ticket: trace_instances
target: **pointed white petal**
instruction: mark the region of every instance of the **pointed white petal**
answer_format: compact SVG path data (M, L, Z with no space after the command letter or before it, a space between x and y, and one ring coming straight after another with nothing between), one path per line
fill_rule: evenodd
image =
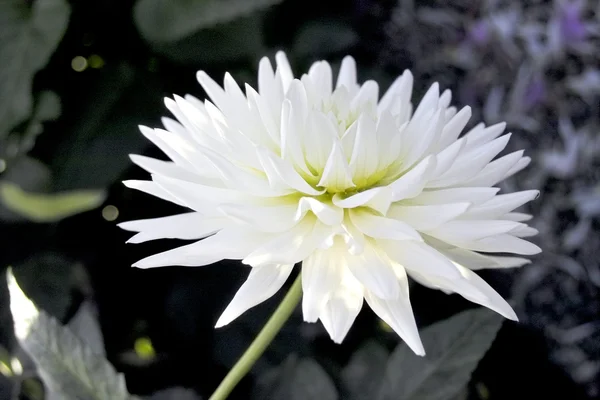
M431 179L435 179L441 176L450 169L456 160L459 156L464 147L465 143L465 139L459 139L443 150L436 155L436 169L432 175Z
M534 255L540 253L542 250L537 245L522 239L513 236L509 234L501 234L477 240L479 241L470 242L465 247L471 250L483 252L504 252L525 255Z
M456 141L462 131L468 122L472 114L471 108L467 106L463 108L447 122L444 128L438 145L440 150L445 148L449 146Z
M362 307L364 295L364 290L362 286L351 274L346 271L343 275L340 285L329 297L326 304L322 308L319 317L334 343L341 343L346 336Z
M537 190L528 190L506 194L498 195L484 203L470 209L462 218L465 219L492 219L499 218L509 212L524 204L537 198L540 192Z
M386 258L382 257L374 250L372 245L367 245L362 253L356 256L348 255L346 257L348 268L357 280L376 296L383 299L396 299L399 295L399 287L394 272L390 263Z
M344 233L342 236L350 254L355 255L359 255L363 252L367 242L367 239L363 233L351 222L350 218L346 215L342 224L341 227Z
M441 205L449 203L468 202L474 205L479 205L491 199L499 192L500 188L484 187L463 187L458 188L454 188L430 190L423 191L417 196L408 200L403 201L403 204L418 205Z
M453 220L434 229L427 231L427 234L451 244L462 247L468 243L492 236L507 233L523 224L514 221L498 220Z
M414 130L418 132L418 140L407 139L404 149L407 152L404 156L402 162L407 166L411 166L426 155L432 152L429 150L435 145L442 131L444 124L444 120L443 109L439 109L433 113L428 121L425 130L422 125ZM409 129L411 128L409 123Z
M519 267L530 263L531 261L526 258L498 256L489 256L477 253L469 250L458 248L446 250L441 251L453 261L463 266L472 270Z
M317 61L309 69L308 76L313 84L316 91L315 94L316 96L313 101L315 105L320 106L324 100L329 98L331 96L333 87L332 73L331 66L325 61Z
M152 175L153 181L162 189L178 200L182 204L194 210L204 213L214 213L215 205L225 203L233 203L256 202L257 198L236 190L216 187L189 182L158 175Z
M144 156L131 154L130 158L134 163L152 174L158 174L178 179L194 182L206 182L207 180L193 171L188 170L176 164L176 163L164 161ZM220 182L216 180L212 180L211 183L215 184L219 184Z
M283 191L282 185L284 185L299 192L310 195L321 195L325 190L316 190L307 183L293 167L290 163L274 154L268 150L263 148L257 148L256 150L262 165L272 187Z
M431 86L423 97L421 101L415 110L413 114L412 119L417 119L429 112L438 108L439 96L439 84L436 82L431 85Z
M481 146L468 151L463 151L455 161L449 170L440 177L426 184L428 188L440 188L455 185L467 180L475 176L484 169L493 158L505 148L510 138L510 133Z
M277 71L279 72L284 92L285 92L291 83L293 79L293 73L291 67L287 58L284 52L278 51L275 56L277 67Z
M438 286L442 289L460 294L462 296L468 300L486 307L502 315L506 318L517 321L518 319L512 307L486 282L475 273L468 269L457 264L456 267L461 274L461 278L450 280L437 279L436 277L427 277L422 275L417 279L428 281Z
M400 77L397 78L382 97L378 105L378 113L380 114L385 111L390 111L394 115L398 115L401 111L400 109L394 110L394 106L401 108L406 108L409 104L412 95L413 77L409 70L405 70Z
M492 186L504 179L509 171L521 160L524 152L523 149L515 152L511 153L491 162L473 177L461 183L461 186L476 187Z
M379 298L368 291L365 291L365 299L373 311L396 332L417 355L425 356L425 351L422 344L414 317L409 297L408 281L402 268L398 267L398 276L402 272L404 276L399 276L400 295L397 299L391 300L386 300Z
M425 231L437 228L441 225L460 216L466 212L471 203L451 203L436 205L409 205L393 204L386 215L387 217L399 220L408 224L418 231Z
M466 149L471 149L480 146L493 140L503 133L506 127L506 122L501 122L483 129L483 125L476 127L479 129L474 129L466 133L464 137L467 141Z
M336 193L333 197L333 204L338 207L352 209L361 206L368 207L384 215L387 213L392 201L392 190L388 185L383 187L375 187L362 192L357 193L344 198L342 194Z
M303 260L311 254L321 243L326 238L323 230L318 229L322 224L313 216L307 215L305 218L288 231L279 234L274 238L258 247L243 260L243 263L254 266L264 264L272 264L276 263L287 264L294 264Z
M302 264L302 283L303 293L302 306L304 321L309 322L316 322L326 304L331 292L337 289L342 279L345 267L345 255L342 248L336 246L327 250L315 250Z
M198 155L198 151L189 143L189 141L171 132L158 129L153 129L140 125L139 128L142 134L155 145L172 160L179 165L185 168L193 171L197 169L193 159Z
M398 201L403 199L412 198L420 194L425 186L426 186L429 178L435 170L436 160L435 156L431 155L420 162L413 168L397 179L389 185L393 191L392 198L393 201Z
M355 90L357 86L357 73L355 60L350 56L345 56L342 61L339 72L337 80L336 87L344 86L350 91Z
M523 222L531 220L533 216L530 214L523 213L517 212L511 212L506 214L500 219L504 219L519 222Z
M215 263L224 259L232 259L230 260L242 259L248 254L267 240L268 236L252 230L246 230L236 226L231 228L222 229L214 235L191 244L183 246L147 257L133 264L134 267L143 268L149 268L167 266L202 266Z
M221 204L218 208L223 213L234 220L242 224L246 224L260 232L278 233L287 231L292 228L297 224L296 215L297 204L287 204L268 206L255 206L247 204Z
M369 116L362 114L357 121L357 132L349 165L351 174L354 183L359 187L364 186L368 183L368 179L377 171L379 160L379 151L376 134L376 125L374 120Z
M321 187L325 187L329 190L334 191L343 191L349 188L356 187L352 180L351 172L341 146L340 140L335 140L323 171L321 179L317 185Z
M241 315L249 309L265 301L275 294L283 285L288 278L293 268L293 265L288 265L277 264L252 267L247 279L236 293L234 297L222 314L216 323L215 328L219 328L228 324Z
M377 82L370 80L363 83L358 92L355 96L351 101L350 108L352 111L357 112L373 107L373 111L374 110L378 100L378 92L379 90Z
M320 172L324 170L329 159L334 143L338 141L336 127L322 112L312 110L308 113L307 122L307 127L303 135L303 152L307 165L311 167L314 171Z
M140 243L151 240L166 238L190 240L191 239L201 239L217 232L227 226L231 226L231 222L226 217L208 217L196 212L165 217L149 219L130 221L118 224L120 228L129 231L140 232L127 241L127 243Z
M164 189L155 182L151 181L133 180L127 180L122 183L127 187L133 189L138 190L162 199L176 204L184 207L188 207L185 203Z
M332 225L332 226L341 224L344 216L344 210L327 202L322 202L312 197L302 197L298 204L298 210L297 208L295 219L299 220L304 217L309 210L323 223L327 225Z
M384 110L380 115L377 121L376 134L378 146L379 162L378 169L384 169L398 159L401 150L402 140L397 140L401 133L401 130L397 127L393 116L388 110Z
M445 256L428 244L410 241L394 241L384 240L378 242L383 250L391 260L401 265L410 272L415 272L426 275L440 276L449 279L453 279L459 276L459 274L452 262Z
M379 216L365 209L351 209L349 212L350 219L354 225L364 234L373 238L399 240L422 240L418 232L409 225L401 221Z

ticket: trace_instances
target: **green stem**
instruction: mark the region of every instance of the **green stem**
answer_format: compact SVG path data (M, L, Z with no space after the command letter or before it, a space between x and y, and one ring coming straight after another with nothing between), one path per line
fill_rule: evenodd
M293 312L299 302L302 292L301 275L300 273L284 298L265 325L251 344L227 375L209 399L210 400L224 400L239 382L250 370L255 363L261 356Z

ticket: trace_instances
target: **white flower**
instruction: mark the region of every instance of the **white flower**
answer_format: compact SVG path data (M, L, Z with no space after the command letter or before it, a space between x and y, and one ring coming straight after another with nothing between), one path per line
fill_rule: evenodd
M412 74L406 70L379 100L378 85L373 81L357 84L355 61L350 56L344 59L334 88L330 64L317 61L301 79L295 79L284 53L276 54L277 68L275 73L267 57L259 63L258 91L246 84L244 93L229 74L225 74L224 89L201 71L196 76L212 101L203 102L192 96L166 98L166 105L179 121L163 118L164 130L141 127L141 132L171 159L172 163L135 155L131 160L152 174L152 181L125 181L126 185L193 210L180 215L122 223L120 227L138 233L128 242L137 243L162 238L198 240L191 244L145 258L133 266L147 268L172 265L203 266L225 259L239 260L252 267L248 277L217 322L217 328L227 324L252 307L268 299L282 287L296 263L302 262L303 309L304 321L315 322L320 319L335 343L343 341L365 300L376 314L391 326L417 354L425 354L410 305L407 275L423 285L460 295L512 319L518 318L507 302L472 270L514 267L529 263L525 258L492 255L496 253L537 254L541 249L522 238L537 233L523 222L531 216L511 211L539 195L536 190L499 195L495 184L527 166L530 160L519 150L492 161L505 147L511 134L501 136L505 123L486 127L481 123L458 139L471 115L470 108L450 108L451 94L433 84L414 111L411 104Z

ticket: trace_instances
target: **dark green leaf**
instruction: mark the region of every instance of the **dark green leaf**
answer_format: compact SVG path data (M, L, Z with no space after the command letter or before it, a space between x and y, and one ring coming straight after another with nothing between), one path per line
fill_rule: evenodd
M0 3L0 59L2 63L0 67L0 137L4 136L17 124L23 121L31 114L33 105L32 94L32 83L35 73L44 67L65 32L69 19L70 9L66 0L48 0L28 2L21 0L5 0Z
M153 44L153 49L159 53L178 63L192 65L203 65L207 63L223 63L240 59L246 57L251 57L262 53L263 38L262 29L262 14L256 13L249 16L237 19L229 23L198 31L175 42Z
M502 317L487 309L481 308L463 312L446 320L437 323L423 330L421 336L427 354L423 357L416 356L404 343L397 346L387 365L384 381L378 396L378 400L447 400L457 396L469 381L472 373L491 345L503 321Z
M142 152L150 144L137 129L139 124L157 126L160 116L169 114L164 106L162 89L155 75L136 68L126 63L103 67L99 74L98 79L87 88L81 111L76 115L64 115L67 135L63 135L50 165L53 175L53 191L63 191L73 189L101 189L116 182L126 168L132 165L129 154Z
M10 307L14 322L15 334L21 345L33 359L44 382L47 386L52 399L73 400L91 399L134 400L127 392L123 375L117 373L112 365L108 361L91 350L89 346L70 330L60 325L57 320L37 308L23 292L9 269L7 273L7 279L10 295Z
M198 394L192 390L181 387L174 387L159 391L150 396L145 398L147 400L201 400Z
M134 17L135 23L142 36L149 42L161 43L177 41L202 29L211 28L219 24L230 22L277 3L282 0L138 0L134 8ZM205 48L200 48L196 51L203 52Z
M358 350L353 354L348 364L343 370L341 374L341 379L350 400L358 400L371 398L381 385L389 355L387 350L381 345L372 339L366 343Z
M294 354L284 362L282 366L275 368L262 376L258 383L258 388L256 392L253 396L253 400L303 400L307 399L334 400L338 399L337 391L330 377L317 362L309 358L298 359Z
M313 58L316 56L326 56L332 53L344 51L355 44L359 38L357 34L350 25L341 21L332 19L333 20L322 20L312 21L304 25L297 35L294 42L292 53L299 57L308 57Z

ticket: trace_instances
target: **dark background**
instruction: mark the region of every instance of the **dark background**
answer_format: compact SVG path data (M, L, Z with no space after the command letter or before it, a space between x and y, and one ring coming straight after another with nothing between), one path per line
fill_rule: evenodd
M66 323L85 299L96 305L109 360L126 375L129 392L146 395L167 387L184 386L207 398L277 305L281 293L224 328L214 331L214 323L247 274L237 261L196 268L132 269L130 263L174 245L165 241L126 246L129 235L115 227L117 222L168 215L178 211L175 206L124 187L121 180L148 178L126 155L133 153L164 157L141 136L136 125L158 126L167 112L162 99L173 94L204 96L194 74L201 68L219 81L225 71L255 87L258 59L285 49L296 74L304 72L315 60L326 59L336 68L344 55L352 54L358 62L360 80L376 79L384 89L407 67L415 74L415 101L435 81L453 90L455 106L472 105L473 123L506 121L513 134L509 150L524 148L533 161L528 169L502 185L509 190L540 188L543 195L528 208L541 235L534 239L545 251L520 270L487 272L484 277L514 304L522 323L506 323L472 378L468 399L600 398L600 267L598 263L600 199L600 127L600 10L594 1L571 3L564 1L323 1L106 0L102 1L4 0L0 6L0 183L12 182L29 191L49 193L80 189L102 189L107 196L101 206L55 221L34 222L0 203L0 267L13 266L26 291L42 308ZM390 349L399 341L365 308L342 346L333 344L320 325L302 323L300 314L294 316L232 398L246 399L259 377L293 353L317 360L336 384L352 353L370 337ZM419 326L425 326L471 305L460 299L415 286L411 295ZM0 344L9 351L16 348L4 282L0 294ZM150 338L155 354L148 358L134 349L138 338Z

